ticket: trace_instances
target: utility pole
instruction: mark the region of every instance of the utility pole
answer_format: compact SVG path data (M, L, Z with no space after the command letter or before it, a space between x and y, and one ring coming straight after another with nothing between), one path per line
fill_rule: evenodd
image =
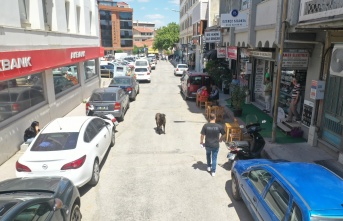
M283 0L282 22L281 38L281 42L279 50L278 61L278 69L276 83L276 92L274 102L274 112L273 117L272 136L272 142L275 143L276 139L277 120L278 114L278 106L280 90L281 72L282 71L283 55L284 44L285 32L286 25L285 23L287 18L288 0Z

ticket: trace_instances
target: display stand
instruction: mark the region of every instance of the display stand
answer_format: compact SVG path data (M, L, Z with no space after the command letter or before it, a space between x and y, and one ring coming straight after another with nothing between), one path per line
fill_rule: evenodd
M309 127L310 127L312 119L313 111L314 107L314 103L307 100L304 101L303 109L302 120L301 122L304 126Z

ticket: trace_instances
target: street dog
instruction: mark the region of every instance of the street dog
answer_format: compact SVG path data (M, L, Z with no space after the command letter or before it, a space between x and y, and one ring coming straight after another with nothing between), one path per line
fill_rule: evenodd
M155 118L157 127L156 130L160 135L162 131L162 125L163 127L163 132L165 135L165 129L166 119L166 115L161 113L156 113Z

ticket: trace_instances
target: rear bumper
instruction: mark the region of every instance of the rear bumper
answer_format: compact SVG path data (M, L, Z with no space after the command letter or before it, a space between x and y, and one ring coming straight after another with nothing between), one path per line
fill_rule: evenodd
M94 116L99 116L108 114L112 114L115 118L116 116L116 118L121 116L121 111L94 111Z

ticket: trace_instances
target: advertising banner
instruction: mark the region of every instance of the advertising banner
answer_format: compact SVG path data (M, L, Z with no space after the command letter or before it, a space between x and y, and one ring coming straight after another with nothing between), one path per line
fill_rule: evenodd
M226 48L224 47L221 47L217 48L217 58L226 58Z
M245 13L238 12L238 10L234 9L228 14L221 14L221 25L219 25L223 28L234 27L247 27L247 14Z
M237 47L235 46L229 46L228 48L227 46L228 58L230 59L237 60Z
M283 54L283 58L282 67L285 68L307 68L308 66L309 55L308 53L304 53L284 52Z
M205 42L208 43L217 43L221 41L221 32L219 31L213 31L209 32L205 32Z

